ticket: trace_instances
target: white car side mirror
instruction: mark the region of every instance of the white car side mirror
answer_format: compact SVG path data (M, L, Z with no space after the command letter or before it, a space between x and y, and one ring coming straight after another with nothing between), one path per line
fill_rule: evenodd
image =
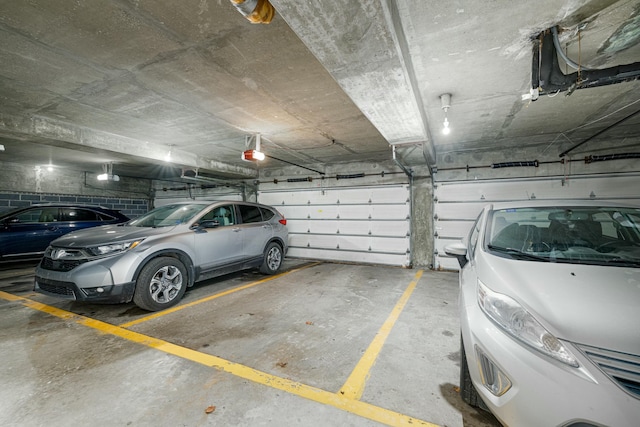
M467 247L465 243L461 242L457 242L449 245L445 246L444 250L446 254L452 256L456 257L462 269L468 261L466 256L467 254Z

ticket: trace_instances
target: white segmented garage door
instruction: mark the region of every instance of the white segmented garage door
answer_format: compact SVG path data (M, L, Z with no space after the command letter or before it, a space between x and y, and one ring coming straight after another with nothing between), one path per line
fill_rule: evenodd
M410 250L411 210L410 187L407 183L390 185L332 188L315 188L290 190L282 189L261 190L258 194L258 201L275 207L286 217L289 234L289 250L288 255L293 257L402 266L410 266Z
M574 200L587 200L592 199L636 205L640 205L639 175L606 176L589 176L565 178L513 179L476 181L438 182L434 184L434 265L435 269L458 270L459 266L456 259L445 254L444 247L448 244L458 241L465 236L483 207L488 203L507 201L518 201L534 199L541 200L557 200L559 204Z

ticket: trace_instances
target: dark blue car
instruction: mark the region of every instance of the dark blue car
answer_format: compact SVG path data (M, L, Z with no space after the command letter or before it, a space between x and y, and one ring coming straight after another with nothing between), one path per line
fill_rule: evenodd
M126 222L130 219L118 211L99 206L59 204L42 204L22 208L5 213L0 216L0 262L19 260L37 259L41 257L51 241L65 234L76 230L103 225Z

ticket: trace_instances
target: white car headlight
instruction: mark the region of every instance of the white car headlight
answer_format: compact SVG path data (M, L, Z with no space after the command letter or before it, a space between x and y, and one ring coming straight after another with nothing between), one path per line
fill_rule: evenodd
M486 315L505 331L520 341L537 350L564 363L573 367L579 367L578 361L568 349L553 335L542 326L530 313L514 300L506 295L494 292L478 281L477 295L479 305Z
M114 243L95 246L86 248L91 254L95 256L99 256L110 255L126 251L132 249L140 244L143 240L133 240L135 241L130 241Z

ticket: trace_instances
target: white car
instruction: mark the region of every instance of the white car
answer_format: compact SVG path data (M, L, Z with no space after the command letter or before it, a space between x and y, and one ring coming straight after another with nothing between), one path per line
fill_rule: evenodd
M457 257L461 265L460 278L461 363L460 392L464 400L474 406L487 407L504 425L518 427L560 426L567 427L613 426L640 427L640 209L596 202L569 202L565 204L533 202L490 204L483 209L466 238L445 248L447 254Z

